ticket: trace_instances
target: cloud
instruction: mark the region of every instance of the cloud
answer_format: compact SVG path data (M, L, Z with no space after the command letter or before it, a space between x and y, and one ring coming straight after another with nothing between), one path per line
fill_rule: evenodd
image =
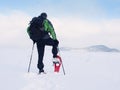
M80 17L71 17L67 16L69 17L62 17L58 18L52 17L49 18L53 25L57 34L58 39L60 40L61 44L66 45L75 45L79 47L81 46L95 44L102 44L113 45L119 47L120 45L118 38L120 38L120 19L113 19L95 20L90 20L84 19ZM27 34L26 29L28 25L28 24L32 17L24 12L18 11L12 11L11 13L7 14L0 14L0 46L10 46L8 45L15 46L25 46L31 43Z
M52 19L54 26L58 31L60 33L64 33L66 37L67 36L71 36L69 37L75 36L73 37L78 36L82 36L92 34L92 35L97 34L104 33L102 32L109 34L115 34L113 33L118 34L116 33L120 32L120 25L119 27L120 23L120 19L102 20L96 21L88 20L80 19L79 17L79 20L76 16L76 18L61 18L57 19L59 18L54 18Z
M66 38L68 43L69 42L71 42L71 44L74 40L74 44L76 44L78 46L93 44L107 44L109 47L109 45L113 46L112 45L120 48L120 43L118 38L120 38L120 21L119 17L118 19L112 19L96 20L97 21L93 20L94 21L90 20L85 20L79 17L78 19L78 17L72 18L67 17L67 18L54 19L52 20L55 26L55 28L58 33L59 38L62 38L61 42L62 40L63 42ZM71 45L70 43L68 44Z
M11 13L7 14L1 14L0 12L0 45L4 45L17 44L19 42L20 42L21 39L20 38L24 39L22 38L26 36L25 35L24 33L27 31L25 31L28 25L29 19L30 21L30 16L23 12L19 11L12 11Z

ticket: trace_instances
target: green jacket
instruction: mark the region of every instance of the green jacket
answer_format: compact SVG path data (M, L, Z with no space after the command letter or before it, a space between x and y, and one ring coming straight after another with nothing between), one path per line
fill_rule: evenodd
M56 39L56 34L52 25L50 21L46 19L46 21L45 19L43 23L45 31L49 32L52 37L52 39L56 40L57 38Z
M52 25L50 21L46 19L43 21L44 30L48 32L49 34L50 32L50 36L51 35L53 40L56 40L57 39L56 34ZM27 32L30 36L29 31L29 26L27 29Z

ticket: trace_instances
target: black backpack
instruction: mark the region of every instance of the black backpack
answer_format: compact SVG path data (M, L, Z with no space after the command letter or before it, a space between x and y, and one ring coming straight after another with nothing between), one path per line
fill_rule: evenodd
M43 22L45 20L39 17L35 17L30 21L30 25L28 29L29 35L31 40L32 38L33 41L37 41L41 39L45 36L46 32L44 31Z

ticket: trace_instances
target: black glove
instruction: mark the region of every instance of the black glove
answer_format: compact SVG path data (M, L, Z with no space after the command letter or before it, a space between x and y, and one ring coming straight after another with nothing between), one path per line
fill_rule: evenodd
M54 45L57 46L58 46L59 42L58 40L54 40Z

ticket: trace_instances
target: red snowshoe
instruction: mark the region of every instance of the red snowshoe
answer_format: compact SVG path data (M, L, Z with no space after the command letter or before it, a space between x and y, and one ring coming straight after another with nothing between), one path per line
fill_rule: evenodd
M60 56L56 56L58 57L54 58L53 62L54 66L54 72L59 72L60 71L60 67L62 63L61 57Z

